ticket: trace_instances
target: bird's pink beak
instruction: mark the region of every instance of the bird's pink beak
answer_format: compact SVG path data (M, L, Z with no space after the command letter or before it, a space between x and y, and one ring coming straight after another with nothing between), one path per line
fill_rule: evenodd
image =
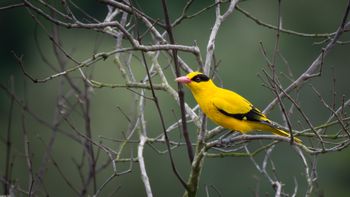
M191 82L191 78L190 80L187 76L182 76L180 77L179 77L175 79L177 82L186 84Z

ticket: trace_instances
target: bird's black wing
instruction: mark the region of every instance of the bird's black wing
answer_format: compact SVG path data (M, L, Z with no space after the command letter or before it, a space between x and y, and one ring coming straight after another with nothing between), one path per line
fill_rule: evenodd
M266 118L264 114L263 114L256 108L252 106L252 109L247 112L248 113L237 114L233 114L229 113L222 109L218 108L217 108L219 112L227 116L232 117L239 120L247 120L251 121L262 122L269 123L268 119Z

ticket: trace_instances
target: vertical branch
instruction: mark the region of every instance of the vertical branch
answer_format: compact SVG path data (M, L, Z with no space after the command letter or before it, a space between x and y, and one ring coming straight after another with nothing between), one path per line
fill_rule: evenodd
M180 175L176 169L173 157L170 145L170 143L166 130L164 118L161 111L158 100L158 97L156 96L152 81L148 66L146 60L145 56L143 52L141 52L147 75L151 88L152 97L154 102L156 106L157 111L160 118L161 123L162 127L168 152L169 152L169 156L173 172L186 190L188 190L188 187L185 182Z
M140 131L139 138L140 140L138 146L138 156L137 154L141 174L141 178L145 187L145 189L147 197L153 197L153 195L148 175L147 174L146 167L143 154L144 152L144 146L148 139L147 137L147 133L144 108L145 102L145 91L141 89L140 96L138 107L138 114L140 125L139 123L140 127L141 133ZM146 61L143 53L142 52L144 64L146 64ZM152 84L151 79L149 74L147 74L148 79ZM148 66L145 68L147 69L147 73L149 73ZM130 67L130 72L132 75L131 69ZM132 78L134 78L133 75Z
M144 146L147 141L147 137L142 134L140 136L140 142L138 146L138 158L141 174L141 178L144 184L146 191L146 193L147 197L153 197L153 196L149 180L146 169L146 166L143 157L143 152Z
M277 57L280 52L279 48L280 38L280 31L282 27L281 5L281 0L278 0L278 22L276 37L275 49L274 52L272 64L270 65L272 70L272 88L278 100L282 113L285 118L286 123L289 130L290 136L290 144L293 144L294 140L294 136L292 130L291 124L289 119L288 114L285 109L285 107L280 96L280 93L278 88L276 87L279 86L280 86L278 78L276 72L276 63Z
M144 184L146 192L147 197L153 197L153 195L150 184L146 169L146 167L143 155L144 150L144 146L147 141L146 130L146 125L144 117L144 99L143 94L144 96L144 91L142 90L139 103L140 111L140 120L141 124L140 125L141 129L140 136L140 141L138 147L138 158L141 174L141 178Z
M188 184L188 189L184 194L183 196L186 197L195 197L197 194L199 183L200 175L203 167L204 157L205 159L205 154L207 150L207 148L203 146L198 145L196 148L196 154L193 162L192 165L191 171L189 176L187 186ZM202 141L197 142L200 144L201 142Z
M28 184L29 182L28 191L28 195L29 197L32 196L32 190L34 181L34 177L32 165L32 162L30 148L29 144L30 145L27 133L27 129L25 125L25 120L24 113L22 113L22 127L24 139L24 151L26 159L26 161L29 173L29 177Z
M207 148L205 146L205 137L207 125L206 116L203 114L202 122L196 146L195 156L194 159L192 163L191 169L187 184L189 189L185 192L184 197L195 197L197 193L199 182L200 177L203 166L204 159L207 152Z
M305 171L306 180L308 185L308 188L305 195L307 197L311 196L313 189L313 183L315 180L314 176L313 178L313 173L311 172L306 159L303 153L299 147L295 146L293 146L296 151L301 159L303 163ZM315 167L314 165L313 167Z
M188 156L191 163L192 163L194 155L191 143L188 132L186 120L186 116L184 98L183 86L181 83L177 83L178 87L178 93L179 97L181 114L182 128L183 133L187 148ZM171 22L170 22L168 10L166 0L162 0L162 4L165 20L166 26L166 30L169 36L169 38L170 44L175 44L175 41L172 30ZM172 49L172 54L174 62L176 77L178 77L182 74L180 74L180 69L178 63L177 49Z
M210 68L214 54L215 47L215 43L216 37L218 33L220 27L222 23L229 15L233 12L236 5L239 1L240 0L232 0L230 3L229 7L226 12L222 15L221 14L221 8L220 4L221 2L220 0L216 0L215 2L216 6L216 19L211 31L207 46L207 50L204 68L203 69L204 74L208 75L209 77Z
M9 195L10 194L11 178L11 170L10 166L11 160L10 155L11 157L12 141L11 135L12 125L13 108L14 104L14 97L11 97L9 112L8 117L7 137L6 138L6 151L5 168L4 177L5 181L3 185L4 189L4 193L5 195ZM14 92L14 80L12 76L10 79L10 87L13 94Z
M97 190L96 175L96 162L93 148L92 143L89 139L92 139L91 128L90 106L89 90L90 88L89 84L84 80L85 89L83 97L83 104L82 106L84 113L85 128L86 136L89 138L85 140L85 147L88 154L89 166L89 175L87 179L89 181L91 177L93 181L93 190L95 194Z

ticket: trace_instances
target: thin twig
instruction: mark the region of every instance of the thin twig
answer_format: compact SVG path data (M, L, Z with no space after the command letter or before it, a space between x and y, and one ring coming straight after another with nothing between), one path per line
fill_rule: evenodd
M178 87L178 93L180 104L181 115L182 125L182 130L185 141L187 145L187 151L190 163L194 162L193 161L194 155L193 150L191 145L191 141L188 132L186 121L185 106L183 86L181 83L177 83ZM171 44L175 44L175 41L172 30L171 22L170 22L168 10L166 0L162 0L162 4L163 10L166 26L166 30L169 36L169 39ZM172 53L174 62L176 77L180 77L180 69L178 63L178 59L177 50L173 48Z
M0 11L3 11L11 9L20 7L24 7L26 5L23 3L15 3L17 4L12 4L0 7Z

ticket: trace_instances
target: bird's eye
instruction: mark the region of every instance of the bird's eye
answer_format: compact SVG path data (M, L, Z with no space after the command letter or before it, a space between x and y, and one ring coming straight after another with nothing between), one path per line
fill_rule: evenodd
M201 81L200 77L195 77L194 80L196 82L200 82Z
M194 76L191 80L198 83L201 82L209 81L210 80L209 77L205 76L207 75L201 74L197 74L199 75Z

